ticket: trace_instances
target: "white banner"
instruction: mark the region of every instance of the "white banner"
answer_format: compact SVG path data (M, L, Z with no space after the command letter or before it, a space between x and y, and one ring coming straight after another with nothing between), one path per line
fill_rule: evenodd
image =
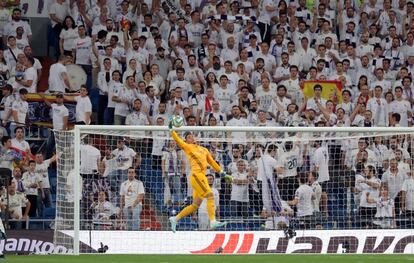
M20 0L20 6L22 10L22 16L25 17L40 17L47 18L48 14L49 6L55 1L51 0Z
M285 237L283 231L234 232L224 232L180 231L175 233L164 231L90 231L81 231L79 239L85 245L97 251L103 244L109 247L106 253L117 254L212 254L216 253L229 254L248 254L279 253L283 254L300 253L332 254L343 253L356 253L360 254L369 253L399 254L404 253L410 254L414 253L414 236L411 230L320 230L298 231L296 237L289 239ZM73 236L73 231L62 231L66 235Z

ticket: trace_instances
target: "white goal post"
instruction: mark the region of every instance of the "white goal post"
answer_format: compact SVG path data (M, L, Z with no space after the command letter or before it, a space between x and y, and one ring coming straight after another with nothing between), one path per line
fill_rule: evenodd
M80 201L74 201L82 199L82 189L78 186L82 184L81 171L81 155L80 151L83 139L87 135L108 136L103 139L105 146L112 150L116 145L116 139L111 136L149 139L154 132L165 132L169 138L167 126L98 126L76 125L72 132L55 132L58 161L58 176L67 177L70 170L74 174L72 183L73 193L73 210L61 208L67 205L65 197L68 186L63 186L68 178L58 179L57 202L57 218L55 228L55 243L72 247L74 256L84 252L81 247L81 243L85 243L81 233L84 229L89 230L89 236L94 236L98 234L97 230L83 226L81 215L83 207ZM220 132L226 134L222 137L216 139L231 149L232 141L235 137L228 134L233 132L249 134L248 141L252 143L253 147L257 144L263 144L263 138L274 142L287 141L295 143L297 141L316 142L323 141L330 147L332 141L342 142L350 138L358 140L362 138L373 138L379 136L385 138L387 142L394 136L405 135L405 142L406 150L412 157L414 146L414 128L408 127L253 127L203 126L191 127L185 126L176 129L179 134L185 131L190 131L196 134L214 134ZM161 222L161 230L168 231L168 226L167 222ZM202 141L215 141L212 137L199 136ZM59 160L59 151L66 152L64 156L65 160ZM349 230L349 228L344 229L331 224L331 229L344 230ZM59 219L64 222L66 217L74 223L59 223ZM146 135L136 135L135 132L144 132ZM253 246L262 241L253 240ZM141 253L158 253L155 250ZM60 236L60 232L66 232L64 237ZM309 230L309 234L314 234L314 229ZM260 134L260 139L256 138L254 134ZM172 249L169 253L180 253ZM354 252L361 251L358 246ZM108 251L112 253L121 253L116 251ZM240 252L243 245L239 245ZM292 202L292 207L297 205ZM135 149L138 153L141 149ZM73 158L73 164L69 159ZM300 166L294 169L300 170ZM350 216L347 220L353 220ZM192 239L191 234L187 238ZM71 150L72 154L66 153ZM89 242L93 245L90 237ZM353 226L354 222L348 224ZM387 148L391 149L387 143ZM391 228L396 228L394 224ZM206 232L201 232L207 236ZM268 137L270 133L272 138ZM248 233L243 231L239 233Z

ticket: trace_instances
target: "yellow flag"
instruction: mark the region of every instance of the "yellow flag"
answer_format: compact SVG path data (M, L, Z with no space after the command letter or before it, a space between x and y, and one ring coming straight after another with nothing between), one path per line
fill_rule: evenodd
M314 96L314 86L318 84L322 86L322 90L321 97L327 100L331 100L333 101L335 105L342 102L342 86L341 82L337 81L304 81L303 90L304 95L306 98L310 98Z

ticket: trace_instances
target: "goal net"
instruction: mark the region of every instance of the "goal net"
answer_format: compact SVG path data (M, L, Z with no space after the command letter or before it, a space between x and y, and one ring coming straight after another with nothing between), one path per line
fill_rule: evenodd
M177 215L183 208L192 203L193 190L190 183L191 169L188 159L172 138L165 126L138 127L124 126L76 126L74 132L55 132L58 170L57 191L57 206L54 243L67 249L67 253L174 253L346 253L413 252L407 244L414 241L404 236L411 233L414 210L414 181L412 173L413 134L409 128L390 129L386 128L252 127L183 127L177 130L182 139L186 130L192 131L198 145L208 149L221 168L234 177L232 182L224 181L213 168L208 168L206 178L213 192L217 219L229 223L223 228L211 230L205 200L195 213L180 220L175 234L170 231L169 217Z

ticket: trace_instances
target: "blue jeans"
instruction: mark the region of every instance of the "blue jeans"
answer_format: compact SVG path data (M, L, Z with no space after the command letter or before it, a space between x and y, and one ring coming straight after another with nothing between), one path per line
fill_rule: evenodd
M126 220L127 230L131 231L136 231L140 230L140 215L142 211L142 204L140 204L135 207L136 208L128 207L124 207L123 211L125 220Z
M114 200L113 200L117 206L118 205L120 204L120 188L122 183L127 180L127 170L114 170L108 174L108 180L114 195Z
M166 190L164 194L166 194L168 198L169 196L170 198L172 203L180 203L182 202L184 198L181 187L181 180L180 176L172 174L168 174L166 178L164 178L164 189Z
M107 107L104 112L104 124L107 125L113 125L114 123L114 108L111 108Z

